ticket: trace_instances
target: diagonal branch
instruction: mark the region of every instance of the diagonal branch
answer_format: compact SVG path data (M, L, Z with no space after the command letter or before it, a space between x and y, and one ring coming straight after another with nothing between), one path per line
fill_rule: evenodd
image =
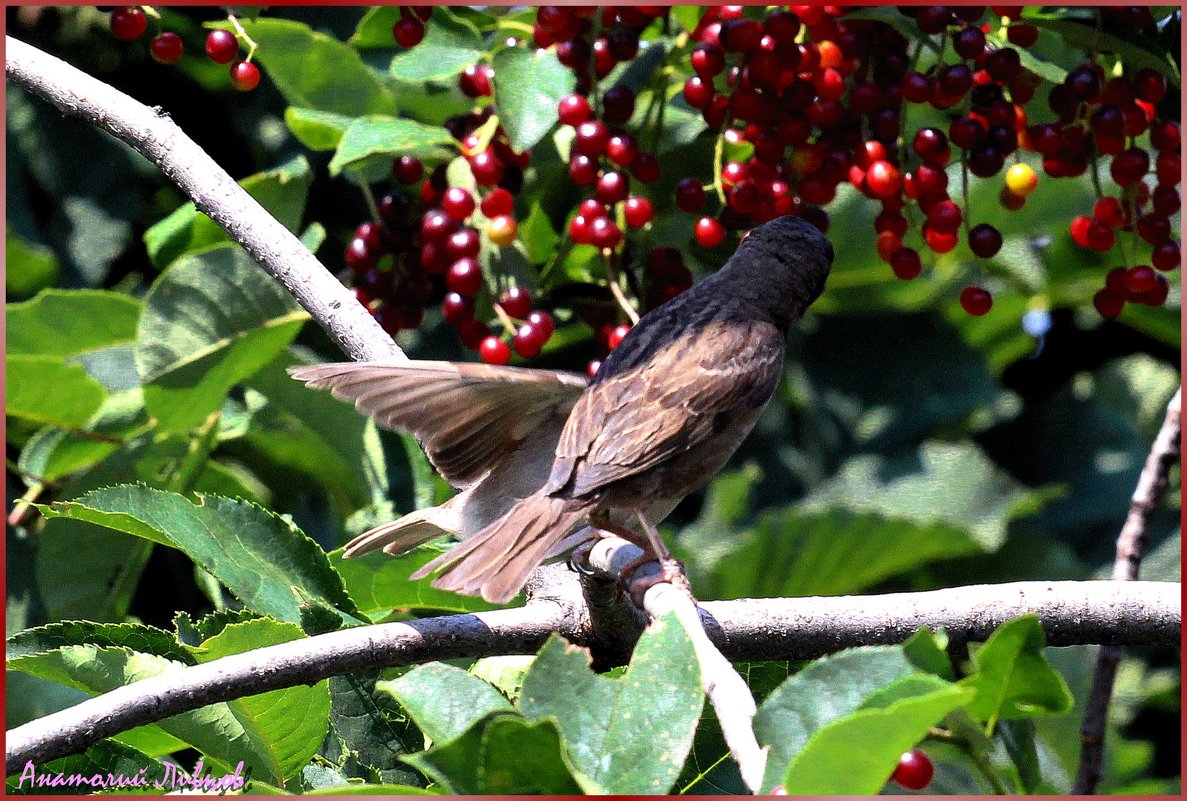
M78 117L115 136L146 157L193 200L196 207L227 231L269 274L279 281L326 331L344 353L357 360L401 359L404 355L368 312L301 242L241 187L159 108L151 108L57 58L6 35L5 67L8 79L45 100L67 115Z
M30 760L38 763L77 752L106 737L212 703L317 681L333 675L442 659L535 653L554 630L578 645L588 645L593 634L583 607L557 600L540 600L516 609L356 627L250 651L135 682L9 731L6 738L6 769L11 774ZM1093 582L1025 582L964 587L929 592L829 598L752 599L701 603L700 616L711 642L730 660L808 659L855 646L903 642L921 626L943 628L956 638L983 640L1002 622L1029 612L1039 615L1050 645L1111 644L1174 647L1179 641L1181 621L1180 585L1174 583L1097 581Z
M1170 468L1181 456L1181 387L1169 403L1164 421L1156 437L1132 497L1127 518L1118 537L1113 574L1114 581L1132 582L1138 579L1141 560L1149 539L1148 529L1150 521L1168 485ZM1081 758L1073 791L1077 795L1094 794L1101 777L1108 712L1116 674L1123 652L1120 644L1107 644L1100 649L1081 729Z

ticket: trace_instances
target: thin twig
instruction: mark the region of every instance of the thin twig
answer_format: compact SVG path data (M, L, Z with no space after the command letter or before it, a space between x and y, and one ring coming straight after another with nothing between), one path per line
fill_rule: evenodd
M1149 540L1149 523L1168 485L1170 468L1179 459L1181 447L1181 388L1175 394L1169 403L1164 421L1154 441L1131 500L1127 518L1118 537L1113 572L1114 582L1133 582L1138 580L1141 559ZM1121 644L1104 645L1100 650L1081 728L1081 757L1073 792L1077 795L1094 794L1101 778L1108 713L1116 674L1123 654Z
M327 332L344 353L357 360L404 359L404 355L350 291L325 269L303 244L256 201L174 123L165 110L150 108L59 59L6 35L5 68L9 79L68 115L81 118L127 143L157 166L194 201L197 208L226 230L267 272L277 279Z

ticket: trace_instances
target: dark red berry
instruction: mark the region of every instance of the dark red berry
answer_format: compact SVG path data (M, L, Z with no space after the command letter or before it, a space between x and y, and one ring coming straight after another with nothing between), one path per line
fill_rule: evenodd
M417 18L403 18L395 23L392 30L393 38L401 47L410 48L418 44L425 38L425 24Z
M902 247L891 254L890 264L896 276L903 280L910 280L918 276L922 270L922 264L918 252L910 248Z
M523 358L533 358L539 354L549 337L546 332L527 322L519 327L513 340L515 352Z
M930 784L934 776L934 766L930 758L922 751L917 748L903 754L891 778L907 790L922 790Z
M649 223L653 217L653 206L646 197L629 197L624 205L624 217L627 224L634 228L640 228Z
M230 67L230 80L233 87L239 91L251 91L258 86L260 79L259 69L252 63L244 61L237 61Z
M441 207L449 216L458 221L463 221L472 214L475 208L475 199L468 189L458 186L453 186L446 190L441 202Z
M239 45L237 39L230 31L218 29L210 32L206 38L205 50L209 58L217 64L228 64L238 55Z
M472 297L479 291L483 283L483 274L479 264L474 258L463 258L457 260L450 266L446 275L446 287L451 291L467 297Z
M155 60L163 64L172 64L180 60L184 52L184 46L181 38L176 33L164 32L153 39L150 44L150 53Z
M694 234L696 240L702 247L713 248L724 242L725 232L724 226L717 220L711 217L702 217L695 223Z
M960 297L961 306L970 316L982 316L989 312L992 306L992 295L986 290L979 287L970 286L962 290Z
M423 177L424 169L422 162L415 157L409 155L405 155L397 158L393 165L393 175L400 183L407 184L411 184L418 181Z
M506 365L510 359L511 351L509 346L500 339L494 336L488 336L480 342L479 349L480 357L484 363L496 365Z
M676 202L679 208L686 212L697 212L703 208L706 198L705 192L700 182L693 178L689 177L680 180L676 185L675 190Z
M974 254L981 258L991 258L999 252L1003 242L1002 234L993 226L983 222L972 228L969 233L969 245Z
M498 302L499 307L509 316L516 319L526 319L531 310L531 296L527 289L514 285L503 294Z
M143 35L147 28L147 19L143 10L138 7L119 7L112 11L110 19L110 29L117 39L127 42L133 41Z

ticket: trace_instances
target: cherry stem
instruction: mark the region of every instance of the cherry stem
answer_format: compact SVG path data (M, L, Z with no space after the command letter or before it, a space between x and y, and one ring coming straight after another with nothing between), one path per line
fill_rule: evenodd
M589 74L591 82L590 92L594 99L594 117L601 117L601 93L599 89L599 79L597 75L597 60L594 54L594 47L603 27L602 22L603 6L598 6L595 11L594 22L590 38L591 49L590 53Z
M25 514L45 489L46 485L42 481L37 481L29 487L25 494L15 502L12 510L7 519L8 524L13 527L20 525L23 520Z
M722 183L721 174L723 166L724 146L724 138L727 128L724 122L723 127L716 140L714 152L714 162L713 187L723 207L727 204L724 188Z
M258 46L258 45L247 33L234 14L228 14L228 20L236 31L236 35L248 46L248 52L244 61L250 63Z
M364 182L359 184L359 188L362 194L372 219L376 224L382 226L383 224L377 202L368 184Z
M506 331L512 334L516 331L517 325L515 321L498 303L492 305L493 310L499 318Z
M619 272L617 268L617 255L612 251L607 249L602 251L603 258L608 278L608 285L611 293L615 300L631 322L632 326L639 322L640 317L625 295L619 283Z

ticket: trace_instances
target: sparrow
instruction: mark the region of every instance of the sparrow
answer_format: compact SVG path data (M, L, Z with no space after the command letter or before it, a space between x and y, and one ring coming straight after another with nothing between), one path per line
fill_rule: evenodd
M417 579L440 571L432 586L504 604L513 598L539 563L569 551L598 529L638 542L662 561L671 559L655 527L680 501L716 474L753 428L779 383L788 331L823 290L834 256L832 245L816 227L800 218L784 215L749 231L725 265L709 278L643 316L590 380L564 372L473 364L428 361L339 363L290 368L293 377L349 401L384 427L413 433L444 478L461 491L442 506L420 510L364 533L346 546L347 558L381 549L395 555L448 532L462 540L412 575Z

